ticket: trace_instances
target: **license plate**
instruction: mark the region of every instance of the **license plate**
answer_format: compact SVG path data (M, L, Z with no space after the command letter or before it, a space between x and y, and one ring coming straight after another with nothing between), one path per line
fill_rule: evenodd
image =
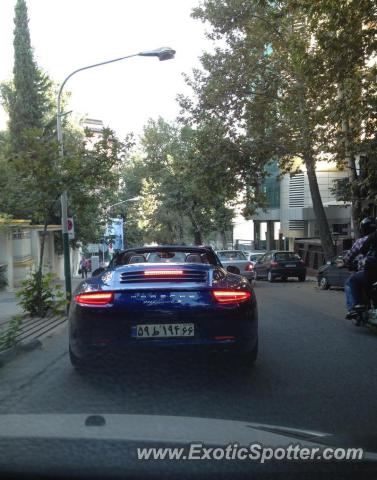
M138 338L156 338L179 337L194 337L194 323L186 323L184 324L153 324L137 325L132 328L132 336Z
M286 264L285 266L289 268L293 268L297 266L294 264Z

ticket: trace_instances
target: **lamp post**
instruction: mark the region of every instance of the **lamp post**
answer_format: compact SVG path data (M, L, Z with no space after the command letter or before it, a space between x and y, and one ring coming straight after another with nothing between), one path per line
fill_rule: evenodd
M149 57L156 57L161 61L172 59L174 58L176 51L168 47L163 47L153 50L140 52L135 54L117 58L110 60L83 67L76 70L69 74L62 83L59 90L57 100L57 113L56 117L57 131L57 138L59 146L59 157L64 158L63 137L61 118L66 114L61 112L61 98L64 87L69 79L74 75L79 72L100 66L138 56ZM68 200L67 191L64 191L61 195L61 216L63 240L64 268L65 284L66 296L70 302L72 289L71 282L70 254L69 249L69 241L67 220L68 216Z
M140 200L141 198L140 196L136 196L116 203L105 208L107 212L112 208L121 204L128 202L136 202Z

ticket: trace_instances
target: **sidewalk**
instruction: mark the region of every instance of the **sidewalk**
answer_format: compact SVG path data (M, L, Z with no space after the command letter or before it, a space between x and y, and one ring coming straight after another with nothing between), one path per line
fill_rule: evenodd
M67 319L65 315L57 317L49 316L42 318L25 316L17 329L15 337L17 346L5 349L3 344L2 352L4 353L8 350L13 351L20 347L25 348L31 347L31 345L38 346L39 342L38 339L51 332L59 326L65 323ZM18 304L18 300L16 297L16 292L0 291L0 335L9 329L11 320L16 315L23 315L23 310ZM72 277L72 289L74 290L82 278ZM3 355L0 350L0 357ZM58 282L64 286L63 282Z
M0 332L6 328L6 326L13 316L16 315L22 314L22 308L17 304L18 300L15 295L15 292L0 291Z
M18 304L18 300L16 297L16 292L11 292L4 290L0 292L0 329L1 331L1 326L6 320L10 320L12 316L22 314L22 308ZM72 277L72 289L73 291L82 279L78 277ZM64 281L59 282L64 289Z

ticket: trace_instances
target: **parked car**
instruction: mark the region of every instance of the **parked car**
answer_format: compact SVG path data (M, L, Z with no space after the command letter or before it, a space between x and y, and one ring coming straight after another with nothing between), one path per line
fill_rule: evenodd
M328 289L332 287L339 287L344 288L345 282L350 274L349 270L345 267L343 259L343 255L339 255L319 268L317 277L318 285L320 289L324 290Z
M252 252L248 252L247 260L248 259L254 266L260 258L264 255L265 255L266 251L250 251Z
M286 251L267 251L257 262L254 266L254 279L256 280L260 278L267 278L268 281L272 282L277 278L281 278L284 282L289 277L297 277L299 281L305 281L306 277L306 266L299 256L299 255L294 252Z
M254 279L253 278L253 265L247 258L243 251L239 250L222 250L216 252L224 268L226 268L229 272L239 274L244 276L250 280Z

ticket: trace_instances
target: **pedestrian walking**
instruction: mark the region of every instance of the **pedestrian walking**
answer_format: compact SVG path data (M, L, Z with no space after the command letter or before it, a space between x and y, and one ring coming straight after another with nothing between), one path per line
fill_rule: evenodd
M88 264L86 259L84 258L86 257L82 257L81 261L80 262L80 270L82 278L87 278L88 268Z

